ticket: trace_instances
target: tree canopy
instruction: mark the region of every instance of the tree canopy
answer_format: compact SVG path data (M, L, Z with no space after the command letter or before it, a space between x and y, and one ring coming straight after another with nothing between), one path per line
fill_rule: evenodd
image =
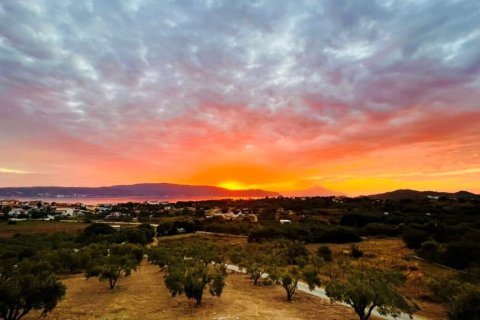
M64 296L66 291L65 287L55 276L47 264L43 263L33 263L29 261L24 261L10 269L1 270L0 279L0 317L5 320L20 320L33 309L40 310L42 315L44 315L51 311Z
M112 245L107 251L107 255L93 261L91 265L87 269L85 274L87 278L94 277L98 277L100 281L107 280L109 281L109 288L114 289L118 279L122 276L126 277L130 276L131 272L137 268L143 256L143 251L137 246L130 244L124 244L120 245Z
M220 297L225 285L225 278L226 274L225 263L226 256L223 251L213 244L205 241L198 242L189 244L176 242L167 243L149 251L149 260L160 266L165 271L164 282L173 297L184 294L190 299L194 300L197 306L201 305L204 291L208 287L210 295Z
M398 316L402 313L406 313L410 315L418 309L416 306L408 302L400 293L397 288L404 283L405 279L401 274L394 272L390 272L374 269L354 269L348 277L344 280L339 279L331 281L326 287L326 293L332 302L342 302L350 305L358 316L360 320L366 320L370 318L374 308L382 315Z

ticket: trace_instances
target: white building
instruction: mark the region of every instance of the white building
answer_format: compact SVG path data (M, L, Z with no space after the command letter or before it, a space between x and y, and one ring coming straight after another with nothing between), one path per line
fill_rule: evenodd
M60 215L66 217L73 217L79 215L79 210L78 210L74 208L66 207L60 207L55 209L55 212Z
M25 210L21 208L14 208L9 211L8 215L12 217L17 217L21 215L27 214L26 210Z

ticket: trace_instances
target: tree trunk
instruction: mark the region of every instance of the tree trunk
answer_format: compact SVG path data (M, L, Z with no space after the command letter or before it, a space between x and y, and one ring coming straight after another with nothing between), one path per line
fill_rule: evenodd
M110 285L110 289L113 290L116 284L116 282L118 278L114 278L110 277L109 280Z
M197 307L201 305L202 299L202 294L198 295L195 299L195 302Z
M287 295L287 302L291 302L292 300L293 295L295 291L295 288L292 288L284 287L286 291Z
M292 295L287 289L287 302L291 302L292 300Z
M365 316L363 320L368 320L370 317L373 310L376 306L376 304L373 304L369 309L367 315Z
M357 312L358 315L360 320L367 320L367 317L366 317L364 312L362 311Z

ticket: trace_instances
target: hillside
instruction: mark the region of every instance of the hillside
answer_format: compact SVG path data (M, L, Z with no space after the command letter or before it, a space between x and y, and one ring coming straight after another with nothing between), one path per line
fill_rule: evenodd
M419 191L408 189L402 189L379 194L371 195L367 197L374 199L380 199L384 200L388 199L392 200L413 199L417 200L420 199L424 199L428 197L442 197L458 199L480 200L480 195L475 194L467 191L461 191L453 193L444 192L428 191Z
M202 186L184 185L164 183L144 183L146 184L120 185L101 187L67 187L49 186L27 187L18 187L0 188L0 197L63 197L112 197L135 196L150 196L173 197L205 196L228 197L255 197L278 196L278 193L258 189L238 190L230 190L223 188L211 186Z
M311 187L306 189L281 192L282 196L293 197L311 197L320 196L324 197L329 196L342 196L345 194L335 191L319 186L313 186Z

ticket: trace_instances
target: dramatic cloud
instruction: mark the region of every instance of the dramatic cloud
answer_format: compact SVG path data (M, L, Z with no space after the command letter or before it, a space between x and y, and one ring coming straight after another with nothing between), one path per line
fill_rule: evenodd
M478 176L480 141L480 1L462 1L254 1L19 1L0 3L0 167L36 174L0 174L0 185L58 184L63 185L91 185L151 181L217 184L227 181L279 190L319 184L353 193L376 191L403 186L449 190L465 188L480 192Z

